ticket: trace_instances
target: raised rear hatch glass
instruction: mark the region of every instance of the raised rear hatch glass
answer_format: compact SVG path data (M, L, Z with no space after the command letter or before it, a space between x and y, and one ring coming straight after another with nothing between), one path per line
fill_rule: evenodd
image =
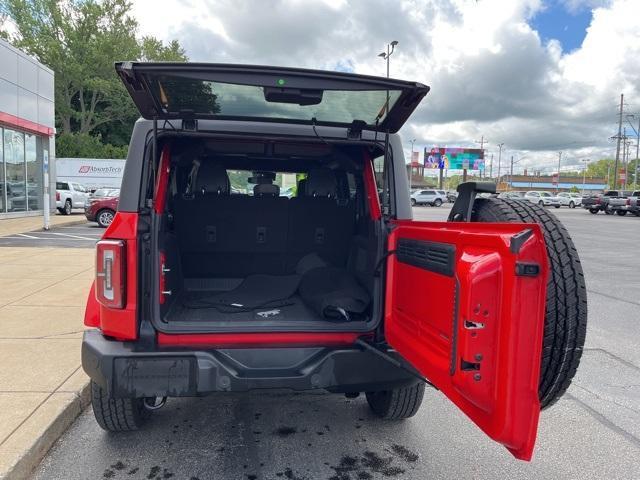
M143 118L212 118L253 121L274 121L284 123L301 123L336 126L350 126L357 122L361 127L393 132L398 131L429 90L427 86L414 82L345 73L288 68L216 64L180 63L148 63L122 62L116 64L116 68Z

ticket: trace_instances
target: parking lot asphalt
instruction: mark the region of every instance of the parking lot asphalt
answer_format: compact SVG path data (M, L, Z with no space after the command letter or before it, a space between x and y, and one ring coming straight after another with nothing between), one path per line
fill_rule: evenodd
M104 229L99 227L96 223L91 223L84 221L84 215L78 217L79 224L53 226L47 231L41 229L20 233L16 233L0 237L0 247L52 247L75 248L93 248L104 232Z
M556 405L543 412L533 462L518 462L503 448L488 440L472 423L438 392L428 389L421 410L414 418L397 424L373 418L363 397L351 400L326 393L257 392L250 394L224 394L198 399L170 399L166 407L155 413L149 424L139 432L111 435L100 430L88 408L47 455L32 478L99 479L304 479L350 480L369 479L435 479L456 478L479 479L640 479L640 255L636 254L640 219L601 215L593 216L582 209L551 210L565 223L577 246L585 272L589 297L589 323L586 347L578 373L567 394ZM443 220L448 213L448 208L415 207L416 220Z

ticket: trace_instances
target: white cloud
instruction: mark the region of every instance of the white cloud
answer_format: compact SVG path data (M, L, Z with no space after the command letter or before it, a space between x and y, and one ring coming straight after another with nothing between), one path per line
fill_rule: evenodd
M143 33L180 41L193 61L266 64L348 70L359 73L384 75L385 63L377 55L391 39L400 41L391 59L391 76L424 82L433 89L402 132L406 138L417 138L416 147L447 144L470 145L482 135L489 139L489 150L504 141L507 156L526 157L519 165L552 170L557 167L557 150L565 150L563 166L579 165L580 156L595 158L614 155L615 147L608 139L615 131L616 104L621 93L640 110L640 0L565 0L569 10L593 9L593 17L582 46L567 55L554 40L544 44L529 23L530 18L546 7L543 0L405 0L396 3L382 0L327 0L321 1L285 0L165 0L160 4L151 0L134 0L134 12Z

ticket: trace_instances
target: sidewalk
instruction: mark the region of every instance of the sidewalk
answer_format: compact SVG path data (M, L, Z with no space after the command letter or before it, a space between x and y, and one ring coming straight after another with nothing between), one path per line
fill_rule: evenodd
M41 230L43 227L43 218L41 215L36 217L29 217L5 219L0 219L0 237L20 233L37 230ZM74 223L82 223L86 222L86 218L82 212L78 211L68 215L51 214L50 219L50 226L62 225L66 225Z
M94 272L94 249L17 247L1 247L0 252L0 349L2 361L0 365L0 478L25 478L38 463L55 441L88 403L87 378L80 366L80 349L83 326L84 307ZM36 229L41 226L41 217L0 221L0 236ZM84 220L84 215L52 216L56 224Z

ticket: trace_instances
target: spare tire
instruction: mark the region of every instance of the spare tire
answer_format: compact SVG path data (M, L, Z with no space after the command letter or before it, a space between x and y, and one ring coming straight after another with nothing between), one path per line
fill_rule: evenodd
M587 301L585 279L577 251L569 234L561 222L544 208L526 202L509 199L487 198L479 198L475 200L471 221L476 222L495 222L536 223L540 225L544 235L550 267L547 289L544 333L539 390L539 397L542 409L551 406L563 395L569 386L579 364L586 336L587 314Z

